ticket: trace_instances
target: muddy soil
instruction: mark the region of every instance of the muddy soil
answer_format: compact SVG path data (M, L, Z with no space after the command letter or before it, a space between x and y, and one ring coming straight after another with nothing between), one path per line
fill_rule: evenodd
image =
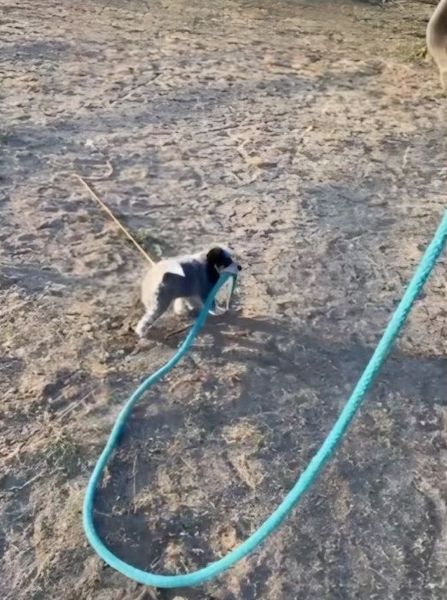
M122 329L145 263L73 177L74 172L90 178L95 189L154 257L194 250L220 239L235 249L244 267L233 312L209 322L187 359L138 405L99 491L95 515L100 533L116 554L141 568L176 574L195 569L226 553L251 533L278 504L321 443L355 383L438 222L446 202L446 107L434 66L422 59L424 32L433 4L417 2L181 0L145 2L3 1L1 21L0 340L1 435L0 440L0 591L3 599L202 600L440 599L447 597L447 318L445 260L439 265L384 370L333 462L285 524L259 551L217 580L196 589L169 591L144 589L104 565L87 544L81 526L81 504L86 483L121 405L143 377L162 364L180 343L186 322L167 315L142 346Z

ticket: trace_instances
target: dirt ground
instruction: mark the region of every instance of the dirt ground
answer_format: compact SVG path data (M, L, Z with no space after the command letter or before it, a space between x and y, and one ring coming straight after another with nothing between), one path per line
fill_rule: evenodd
M266 600L439 599L447 597L447 319L445 261L439 265L396 348L332 464L280 530L260 550L221 577L198 589L154 591L133 583L103 564L87 544L80 521L85 485L120 407L137 384L171 355L182 338L183 321L166 317L141 347L122 330L144 263L73 176L73 171L98 180L91 183L154 257L190 251L220 239L235 248L244 267L234 311L209 323L188 358L139 404L98 493L96 519L103 539L121 557L142 568L173 574L197 568L226 553L252 532L283 498L324 438L362 370L441 215L446 202L446 107L434 66L420 58L426 22L434 6L420 2L302 1L275 2L260 0L117 2L29 0L3 0L0 25L1 103L0 426L0 596L6 600L94 599L99 600Z

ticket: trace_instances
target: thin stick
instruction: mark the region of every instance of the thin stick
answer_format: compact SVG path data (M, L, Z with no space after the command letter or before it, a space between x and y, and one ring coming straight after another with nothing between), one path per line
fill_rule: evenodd
M148 254L120 222L115 216L105 203L104 201L99 198L99 197L90 186L82 177L77 174L73 174L83 185L90 194L100 205L108 214L115 223L122 231L126 236L134 245L150 264L153 266L155 263Z
M136 470L138 455L136 455L134 459L133 466L132 474L133 480L133 496L132 500L134 511L135 513L135 507L136 487Z
M14 486L6 490L6 492L11 492L20 491L22 490L44 475L44 473L43 472L39 472L30 479L28 480L23 484L19 486Z
M182 333L191 327L191 323L187 325L182 327L176 330L169 332L165 337L165 339L167 339L177 334Z
M77 407L81 404L92 394L94 390L92 389L85 395L80 399L72 403L67 407L62 410L57 414L57 419L61 419L71 412Z

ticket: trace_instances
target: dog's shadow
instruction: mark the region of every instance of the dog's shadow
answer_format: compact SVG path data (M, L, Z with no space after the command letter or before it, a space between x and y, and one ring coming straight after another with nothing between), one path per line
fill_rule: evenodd
M151 327L144 338L140 341L132 329L136 320L135 312L124 319L120 319L114 327L131 348L136 352L142 351L154 344L160 344L175 350L183 340L194 325L198 312L193 312L186 316L178 316L172 313L164 315ZM211 335L213 339L213 349L218 352L230 338L238 336L240 340L245 339L251 344L252 348L260 347L263 345L253 340L250 334L262 333L270 335L276 334L279 328L265 317L253 317L241 316L241 309L231 309L218 315L209 314L203 328L199 332L197 340L204 335Z

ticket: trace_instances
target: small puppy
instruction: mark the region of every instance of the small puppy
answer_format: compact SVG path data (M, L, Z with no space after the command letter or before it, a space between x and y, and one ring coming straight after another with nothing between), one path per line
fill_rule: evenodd
M221 273L225 268L239 271L243 268L233 260L232 253L224 247L216 246L205 252L162 260L151 267L143 279L141 291L141 300L147 311L135 327L135 331L140 338L144 336L149 327L174 303L174 313L183 314L189 310L202 307L212 289L217 282ZM215 305L213 301L212 311L215 311Z

